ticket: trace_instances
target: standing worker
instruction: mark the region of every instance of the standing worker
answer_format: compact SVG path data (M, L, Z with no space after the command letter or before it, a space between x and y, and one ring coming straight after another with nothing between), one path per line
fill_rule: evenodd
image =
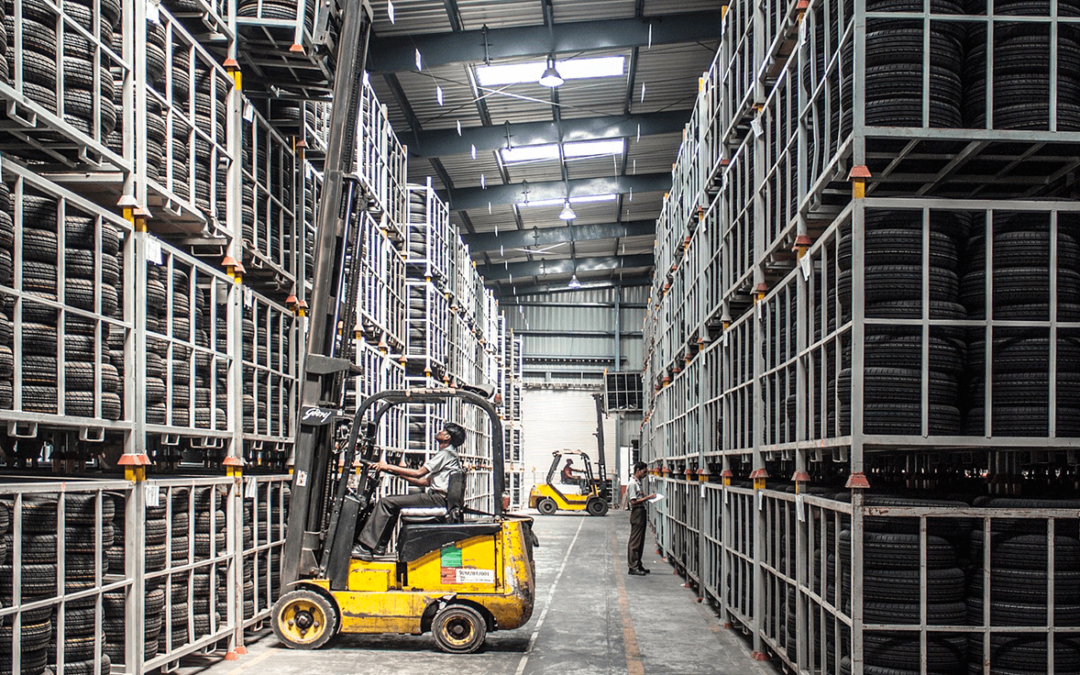
M651 571L643 567L641 560L645 540L646 522L646 513L645 502L656 497L655 493L644 495L641 482L647 472L647 465L643 462L638 461L633 466L633 475L628 484L625 495L630 512L631 530L628 542L627 554L629 575L644 576Z

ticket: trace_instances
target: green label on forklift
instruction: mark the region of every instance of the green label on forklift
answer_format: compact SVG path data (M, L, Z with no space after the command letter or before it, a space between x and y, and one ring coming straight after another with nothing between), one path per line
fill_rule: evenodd
M458 568L462 567L462 550L455 546L449 546L441 548L441 567L446 568Z

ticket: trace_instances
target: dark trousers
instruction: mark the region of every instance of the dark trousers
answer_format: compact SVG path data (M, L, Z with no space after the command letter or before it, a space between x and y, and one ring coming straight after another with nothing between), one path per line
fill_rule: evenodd
M630 519L631 525L631 530L628 542L627 551L628 569L636 569L642 567L642 553L645 541L646 527L646 510L644 506L638 506L631 509Z
M411 494L390 496L380 499L375 506L357 540L361 544L367 549L372 550L379 546L385 546L389 540L401 509L405 507L446 507L446 501L443 496L426 492L419 492Z

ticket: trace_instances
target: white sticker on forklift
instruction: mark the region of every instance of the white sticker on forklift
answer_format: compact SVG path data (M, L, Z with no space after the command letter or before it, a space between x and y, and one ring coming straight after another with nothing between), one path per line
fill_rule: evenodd
M462 568L443 570L450 573L455 579L449 583L464 584L495 584L495 574L494 570L484 569Z
M296 483L297 487L302 487L306 486L307 479L307 475L305 471L298 471L296 474Z

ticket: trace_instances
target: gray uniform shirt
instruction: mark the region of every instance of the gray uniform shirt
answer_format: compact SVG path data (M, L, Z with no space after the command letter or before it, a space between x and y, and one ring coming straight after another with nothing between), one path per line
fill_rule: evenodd
M625 496L628 506L633 507L630 500L637 500L645 496L643 490L641 483L637 477L631 477L626 489Z
M450 473L457 471L462 471L462 466L456 451L451 445L439 451L428 460L424 466L429 472L429 488L443 493L447 492Z

